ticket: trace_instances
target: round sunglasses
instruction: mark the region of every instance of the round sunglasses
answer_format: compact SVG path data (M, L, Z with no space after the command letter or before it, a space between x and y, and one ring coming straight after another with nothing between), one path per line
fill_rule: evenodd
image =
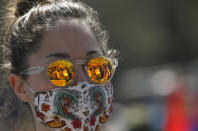
M111 80L116 68L118 64L118 63L117 59L112 59L102 56L98 56L100 57L94 57L87 60L75 60L61 59L57 59L52 61L48 64L44 64L46 65L32 67L21 72L21 75L30 75L37 74L42 72L46 72L48 79L52 84L58 87L67 87L73 83L77 75L77 65L82 65L82 67L84 71L90 80L97 84L105 84Z

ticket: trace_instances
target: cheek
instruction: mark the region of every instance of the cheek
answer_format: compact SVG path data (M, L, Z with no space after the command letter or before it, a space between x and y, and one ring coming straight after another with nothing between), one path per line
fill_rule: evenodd
M44 90L51 89L53 88L48 79L43 76L38 74L39 75L29 76L28 81L28 83L35 92Z

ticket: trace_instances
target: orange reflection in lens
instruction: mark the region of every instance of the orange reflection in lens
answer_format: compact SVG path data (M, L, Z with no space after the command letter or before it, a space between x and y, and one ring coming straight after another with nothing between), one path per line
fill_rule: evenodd
M91 80L95 82L95 83L102 84L106 82L110 79L113 72L113 63L112 65L111 61L104 57L97 57L92 59L91 59L88 64L87 67L88 76L92 79Z
M65 60L56 60L56 61L50 64L48 68L48 75L50 80L54 85L59 86L66 86L71 83L74 77L74 68L73 64L69 61Z

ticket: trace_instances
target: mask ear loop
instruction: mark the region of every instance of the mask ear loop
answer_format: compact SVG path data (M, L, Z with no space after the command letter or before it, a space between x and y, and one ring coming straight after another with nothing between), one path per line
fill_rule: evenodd
M34 94L36 93L31 87L24 79L23 82L24 82L26 86L29 90L30 91Z

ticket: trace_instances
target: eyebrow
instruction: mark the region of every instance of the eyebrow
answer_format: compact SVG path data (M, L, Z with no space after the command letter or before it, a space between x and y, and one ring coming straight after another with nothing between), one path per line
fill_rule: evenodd
M54 54L47 55L46 58L53 57L67 58L71 57L68 55L70 54L64 53L52 53Z
M54 54L47 55L46 58L53 57L65 58L69 58L71 56L67 53L52 53ZM86 56L88 56L99 53L99 51L97 50L92 50L87 52L86 51Z
M94 50L86 52L86 56L88 56L99 53L99 50Z

